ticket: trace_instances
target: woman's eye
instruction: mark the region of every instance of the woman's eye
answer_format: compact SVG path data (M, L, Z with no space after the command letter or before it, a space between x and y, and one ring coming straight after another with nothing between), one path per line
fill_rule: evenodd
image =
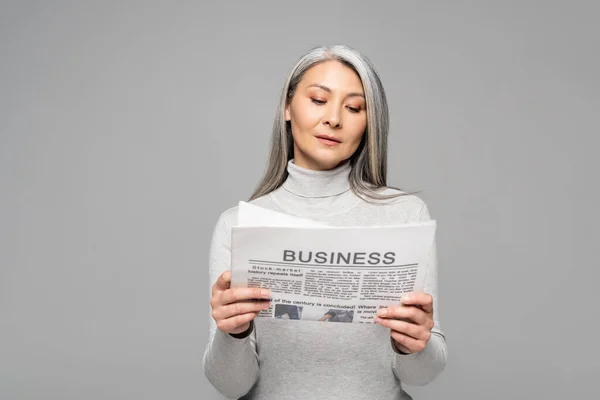
M317 104L318 105L322 105L326 102L323 100L315 99L311 99L313 103Z
M356 113L360 112L361 108L352 107L348 107L348 108L352 113Z

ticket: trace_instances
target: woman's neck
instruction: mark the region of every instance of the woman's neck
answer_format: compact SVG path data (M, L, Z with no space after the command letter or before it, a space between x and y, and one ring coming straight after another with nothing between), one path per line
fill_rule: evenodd
M322 171L306 169L295 164L293 159L288 162L287 170L288 176L282 187L287 191L297 196L309 198L318 198L336 196L344 193L350 190L349 177L351 169L350 163L346 162L332 169Z

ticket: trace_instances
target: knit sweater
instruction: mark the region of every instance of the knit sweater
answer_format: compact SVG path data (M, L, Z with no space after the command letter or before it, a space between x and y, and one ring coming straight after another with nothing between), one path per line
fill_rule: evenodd
M213 386L227 398L258 399L412 399L402 385L424 385L435 379L445 367L447 354L445 338L440 327L438 306L437 256L435 242L426 265L424 291L433 297L435 327L425 349L418 353L402 354L395 349L390 338L390 330L377 324L327 323L269 318L255 318L252 333L244 338L236 338L217 329L215 321L210 317L209 338L203 361L204 373ZM290 160L287 167L288 177L280 188L251 202L260 207L337 226L385 226L431 220L427 205L417 196L404 193L393 200L379 201L375 204L363 200L350 190L349 179L350 167L347 163L328 171L317 171L301 168ZM209 259L209 277L211 286L221 273L230 268L230 249L231 227L237 224L237 206L223 212L218 219L213 234ZM394 189L384 189L384 194L398 192Z

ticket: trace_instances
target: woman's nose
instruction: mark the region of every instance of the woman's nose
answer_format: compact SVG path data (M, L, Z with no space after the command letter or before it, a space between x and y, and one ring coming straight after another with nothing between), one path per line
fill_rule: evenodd
M332 128L341 128L341 117L340 108L336 105L328 105L325 111L325 114L323 119L323 123L330 126Z

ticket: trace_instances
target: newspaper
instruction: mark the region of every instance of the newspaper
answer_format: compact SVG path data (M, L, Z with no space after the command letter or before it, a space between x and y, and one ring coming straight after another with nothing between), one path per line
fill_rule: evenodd
M361 323L372 323L378 309L399 303L402 294L423 289L425 262L434 244L436 221L383 227L336 227L267 210L241 201L239 207L238 224L232 228L231 250L232 286L262 287L271 289L271 307L259 313L258 317L291 319L295 320Z

